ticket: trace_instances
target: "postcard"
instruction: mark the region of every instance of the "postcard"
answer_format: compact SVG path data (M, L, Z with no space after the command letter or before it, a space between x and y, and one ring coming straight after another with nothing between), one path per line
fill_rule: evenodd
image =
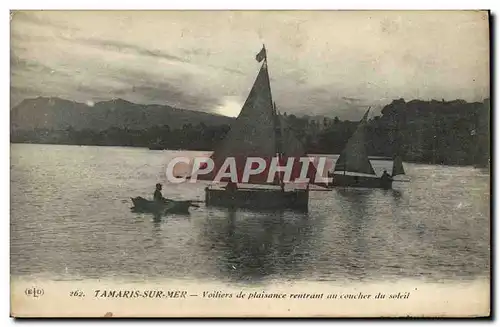
M11 11L10 168L10 241L11 317L485 317L490 315L491 253L490 178L490 13L486 11L80 11L19 11Z

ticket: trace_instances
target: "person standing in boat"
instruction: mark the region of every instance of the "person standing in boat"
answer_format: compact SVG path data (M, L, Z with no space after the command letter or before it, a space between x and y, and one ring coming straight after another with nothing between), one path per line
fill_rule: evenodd
M154 193L154 201L159 202L165 202L166 200L163 196L161 192L162 188L162 184L158 183L156 185L156 189Z

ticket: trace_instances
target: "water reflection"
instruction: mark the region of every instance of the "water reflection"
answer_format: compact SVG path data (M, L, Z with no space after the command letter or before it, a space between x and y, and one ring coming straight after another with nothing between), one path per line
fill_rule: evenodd
M369 250L365 236L365 230L368 218L367 211L367 199L374 190L356 189L337 189L339 205L342 211L339 217L340 221L340 234L343 238L343 248L339 249L339 263L343 266L343 270L352 277L361 279L366 277L368 268L366 266L369 256Z
M153 222L155 226L160 224L162 220L162 215L158 213L154 213L156 214L153 214Z
M399 202L403 197L403 192L400 190L395 189L392 189L388 190L384 190L384 194L389 196L393 199L395 203L399 203Z
M159 248L163 246L163 241L161 224L162 222L161 217L157 218L156 215L154 220L153 218L152 234L152 238L155 248Z
M230 279L240 281L257 281L271 275L274 277L291 275L296 276L302 271L308 258L311 246L310 242L313 236L313 231L310 220L307 214L290 212L275 212L259 213L237 210L227 210L222 218L220 213L210 216L206 221L202 235L207 239L202 246L209 246L210 250L217 256L215 260L218 271Z

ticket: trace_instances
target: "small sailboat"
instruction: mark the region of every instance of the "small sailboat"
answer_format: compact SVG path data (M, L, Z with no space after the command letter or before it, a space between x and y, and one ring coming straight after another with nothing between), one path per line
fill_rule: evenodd
M291 209L303 211L308 211L309 191L309 186L286 191L282 173L276 173L272 181L268 182L269 167L274 158L281 164L291 158L296 158L289 181L293 184L294 180L298 178L302 166L298 159L306 154L305 150L294 136L292 131L286 126L283 118L278 112L272 98L268 68L266 48L264 46L256 57L257 61L262 64L256 79L239 115L232 124L228 133L210 157L214 163L214 168L211 173L199 175L197 179L213 181L227 157L235 158L238 180L238 184L230 183L230 178L224 178L219 181L228 184L225 189L213 184L205 188L205 200L206 206L215 206L235 208L266 209ZM262 158L266 163L266 168L262 173L250 176L249 181L242 181L243 170L246 160L251 157ZM316 170L311 163L306 176L313 182Z
M391 175L384 173L381 177L377 176L367 154L365 132L370 107L364 115L359 124L355 132L348 141L346 146L340 155L335 165L333 174L329 174L332 179L331 187L348 187L375 188L392 189L393 176L405 174L401 156L395 156L393 163L393 170Z

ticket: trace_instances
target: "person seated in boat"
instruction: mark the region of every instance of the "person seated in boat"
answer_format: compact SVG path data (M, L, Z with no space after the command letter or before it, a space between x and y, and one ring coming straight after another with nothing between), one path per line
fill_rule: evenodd
M229 191L236 191L238 189L237 184L231 181L230 183L229 181L225 187L226 190Z
M159 202L166 202L166 200L163 196L161 192L162 188L162 184L158 183L156 185L156 189L154 193L154 201Z
M387 170L384 170L382 175L381 178L381 179L385 181L389 181L392 180L392 176L388 174Z

